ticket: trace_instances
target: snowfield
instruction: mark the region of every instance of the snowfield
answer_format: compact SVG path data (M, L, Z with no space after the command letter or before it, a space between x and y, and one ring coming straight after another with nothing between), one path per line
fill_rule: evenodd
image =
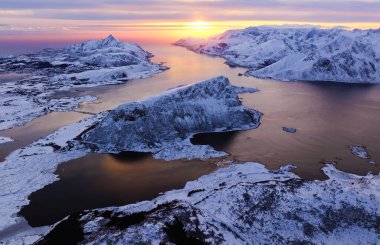
M13 142L14 140L13 139L8 137L4 137L0 136L0 144L8 143L9 142Z
M261 113L246 107L239 100L237 93L256 92L256 89L232 86L226 77L217 77L212 79L186 86L170 90L165 93L141 102L124 104L113 110L94 128L85 133L82 137L83 142L100 152L116 153L124 151L152 152L155 158L170 160L185 158L200 158L205 159L226 156L225 152L218 152L209 146L192 145L190 139L194 134L206 132L217 132L253 129L259 127Z
M363 177L338 171L333 165L327 165L322 169L329 179L325 181L304 181L290 171L292 167L288 166L272 172L259 163L233 164L189 183L182 189L170 191L153 200L125 206L93 210L70 216L54 226L39 243L42 244L54 244L58 242L88 244L165 244L169 243L180 244L185 241L189 244L377 244L380 239L380 176L369 175ZM75 235L67 236L68 231Z
M239 66L248 68L246 75L262 78L269 78L287 81L291 80L308 81L328 81L354 83L380 83L380 30L356 30L351 31L340 29L322 29L315 27L262 27L252 27L241 30L231 30L206 40L202 39L188 38L177 41L175 44L196 52L204 54L223 57L230 66Z
M0 57L0 130L7 129L23 124L35 118L53 111L71 111L82 102L93 102L96 98L92 96L53 98L54 94L59 91L65 91L79 87L92 87L104 85L124 83L129 80L149 77L167 69L167 67L150 62L151 54L144 50L136 44L131 44L120 41L111 35L103 40L86 42L69 46L61 50L45 50L38 53L25 55ZM9 81L9 76L20 77L14 81Z

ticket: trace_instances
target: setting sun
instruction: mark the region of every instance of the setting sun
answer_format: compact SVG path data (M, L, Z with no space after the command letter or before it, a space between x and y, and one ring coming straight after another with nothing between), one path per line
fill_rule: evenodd
M187 26L187 28L192 30L195 31L203 31L208 30L212 28L212 24L208 22L202 21L197 21L193 22L190 22Z
M217 26L215 23L204 21L192 21L194 22L189 22L184 25L184 29L186 33L187 36L190 36L203 38L211 36L216 34L220 32L221 31Z

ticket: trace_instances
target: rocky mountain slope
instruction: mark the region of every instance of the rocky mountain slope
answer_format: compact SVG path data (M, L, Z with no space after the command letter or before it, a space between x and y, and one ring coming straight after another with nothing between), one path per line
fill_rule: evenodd
M314 27L252 27L241 30L231 30L205 40L190 38L181 39L175 44L199 53L224 57L230 66L239 66L248 68L246 75L254 76L260 78L268 78L284 80L330 81L339 82L362 83L380 83L380 30L355 30L351 31L340 29L322 29Z

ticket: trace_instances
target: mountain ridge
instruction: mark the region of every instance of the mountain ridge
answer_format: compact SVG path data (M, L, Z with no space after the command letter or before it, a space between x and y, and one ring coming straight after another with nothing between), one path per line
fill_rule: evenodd
M377 42L380 38L380 29L361 30L357 29L350 31L342 29L323 29L315 27L275 27L261 26L259 27L250 27L240 30L230 30L218 35L205 39L187 38L177 41L175 45L181 46L198 53L223 57L228 65L249 68L245 75L261 78L268 78L288 81L293 80L324 81L359 83L380 83L380 47Z

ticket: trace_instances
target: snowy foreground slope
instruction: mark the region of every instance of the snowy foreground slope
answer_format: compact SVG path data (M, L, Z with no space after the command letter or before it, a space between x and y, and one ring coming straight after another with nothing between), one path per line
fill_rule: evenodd
M369 175L362 177L338 171L333 165L326 165L323 169L330 179L324 181L304 181L294 174L288 171L292 167L288 166L276 171L270 171L259 163L246 163L231 166L187 183L184 189L170 191L153 200L125 206L86 211L68 217L56 225L38 244L54 244L58 242L89 244L265 244L377 244L380 239L380 176ZM67 237L68 232L73 235Z
M111 111L95 128L91 129L82 136L82 141L101 152L109 152L113 153L124 151L153 152L155 158L170 160L185 158L200 158L221 157L228 154L222 152L218 152L209 146L192 145L189 140L195 133L228 131L252 129L259 126L261 113L242 105L238 97L238 93L251 92L256 92L256 89L232 86L226 77L217 77L202 82L170 90L160 96L151 98L145 101L125 104Z
M33 54L14 56L0 57L0 130L11 128L53 111L65 111L74 109L80 103L93 101L97 98L92 96L74 97L52 97L56 92L63 91L78 87L92 87L102 85L122 83L132 79L146 78L160 72L168 68L151 62L149 57L153 56L135 44L131 44L120 41L111 35L103 40L86 42L72 45L60 50L46 50ZM14 82L2 78L11 76L18 77ZM24 74L25 76L15 76L15 74Z
M205 40L201 39L187 38L177 41L176 45L184 47L199 53L224 57L229 65L249 68L246 75L262 78L270 78L283 80L331 81L357 83L380 83L380 30L356 30L350 31L339 29L321 29L313 27L263 27L252 27L241 30L231 30Z

